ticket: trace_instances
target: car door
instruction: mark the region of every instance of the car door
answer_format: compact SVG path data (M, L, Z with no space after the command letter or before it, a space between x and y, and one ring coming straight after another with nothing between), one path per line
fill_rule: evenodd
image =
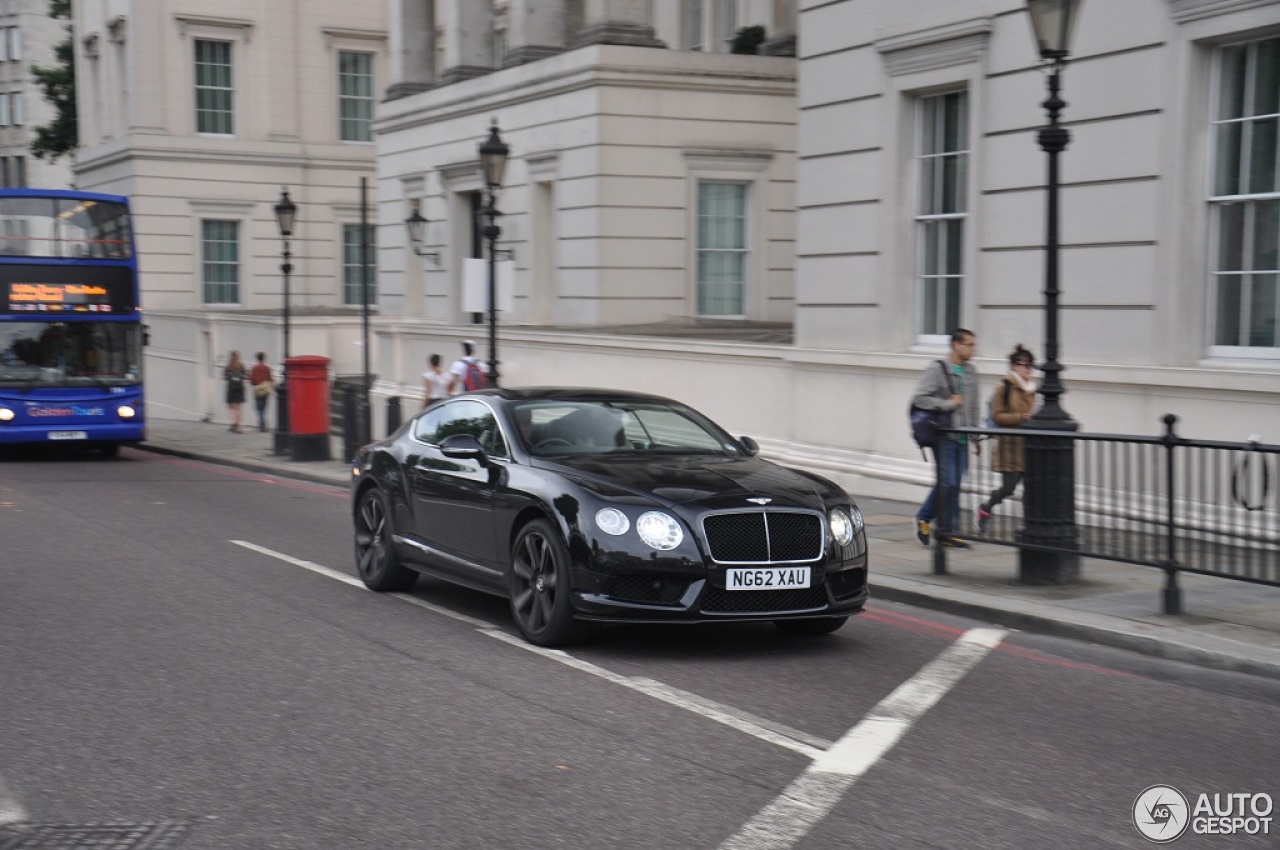
M439 448L440 441L453 434L469 434L479 439L496 462L505 462L507 450L493 411L484 403L471 399L458 399L439 406L423 422L423 427L414 437L424 444L410 467L411 487L415 525L428 545L444 554L450 569L493 565L498 549L494 537L494 484L499 478L492 468L474 460L446 458ZM493 570L483 569L486 576Z

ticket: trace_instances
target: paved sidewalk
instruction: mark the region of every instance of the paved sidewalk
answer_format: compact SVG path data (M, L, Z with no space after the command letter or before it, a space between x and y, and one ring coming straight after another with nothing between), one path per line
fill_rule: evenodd
M915 541L911 519L916 506L896 501L864 498L858 501L866 519L871 558L872 599L893 600L988 620L1013 628L1068 637L1211 667L1280 678L1280 588L1189 574L1180 574L1185 614L1171 617L1160 613L1164 573L1158 569L1092 559L1082 562L1082 583L1059 587L1028 586L1017 583L1017 549L976 543L970 551L948 553L948 575L933 575L932 552ZM223 424L150 418L144 450L198 459L288 477L346 486L350 478L341 438L331 439L331 461L295 461L273 454L274 434L253 429L236 435Z

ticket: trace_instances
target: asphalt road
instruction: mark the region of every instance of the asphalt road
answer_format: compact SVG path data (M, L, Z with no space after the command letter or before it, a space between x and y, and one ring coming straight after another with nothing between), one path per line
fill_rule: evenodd
M788 639L768 625L611 629L567 653L535 650L516 638L503 601L422 579L411 594L375 595L354 583L346 492L337 489L127 450L115 462L73 455L0 454L0 848L87 847L92 829L143 837L113 845L195 848L632 848L640 849L1144 847L1131 815L1136 797L1149 786L1166 783L1187 794L1265 793L1280 801L1280 682L1200 669L1075 643L997 630L986 624L880 602L831 637ZM1280 845L1280 811L1269 835L1183 835L1178 848L1262 848Z

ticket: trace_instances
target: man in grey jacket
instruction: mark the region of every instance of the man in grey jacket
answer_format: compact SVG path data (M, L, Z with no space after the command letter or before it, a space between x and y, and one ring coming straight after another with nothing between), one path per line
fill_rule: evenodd
M976 351L976 337L971 331L958 327L951 335L949 359L931 362L921 376L914 391L912 405L923 409L952 412L952 425L958 427L980 427L980 397L977 370L970 362ZM970 440L968 435L939 435L938 444L933 447L937 469L937 483L916 514L916 536L924 546L930 543L933 522L938 514L938 499L944 499L949 522L945 526L948 532L955 532L959 522L959 489L968 469L968 453ZM969 548L967 543L947 533L943 538L943 545L955 548ZM977 441L972 442L979 455L982 448Z

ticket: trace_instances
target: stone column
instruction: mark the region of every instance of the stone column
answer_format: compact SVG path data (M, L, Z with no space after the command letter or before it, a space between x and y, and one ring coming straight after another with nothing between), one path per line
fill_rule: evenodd
M494 70L493 51L493 13L491 0L446 0L440 7L442 16L444 47L444 68L440 80L440 84L448 84L488 74Z
M434 5L432 0L389 0L390 72L391 80L386 92L386 99L392 100L428 89L434 84L434 50L435 32Z
M522 64L562 52L565 46L565 4L560 0L509 0L508 49L502 61L504 67Z
M648 0L587 0L584 29L574 47L579 47L594 44L614 44L665 48L666 44L657 38L648 18Z

